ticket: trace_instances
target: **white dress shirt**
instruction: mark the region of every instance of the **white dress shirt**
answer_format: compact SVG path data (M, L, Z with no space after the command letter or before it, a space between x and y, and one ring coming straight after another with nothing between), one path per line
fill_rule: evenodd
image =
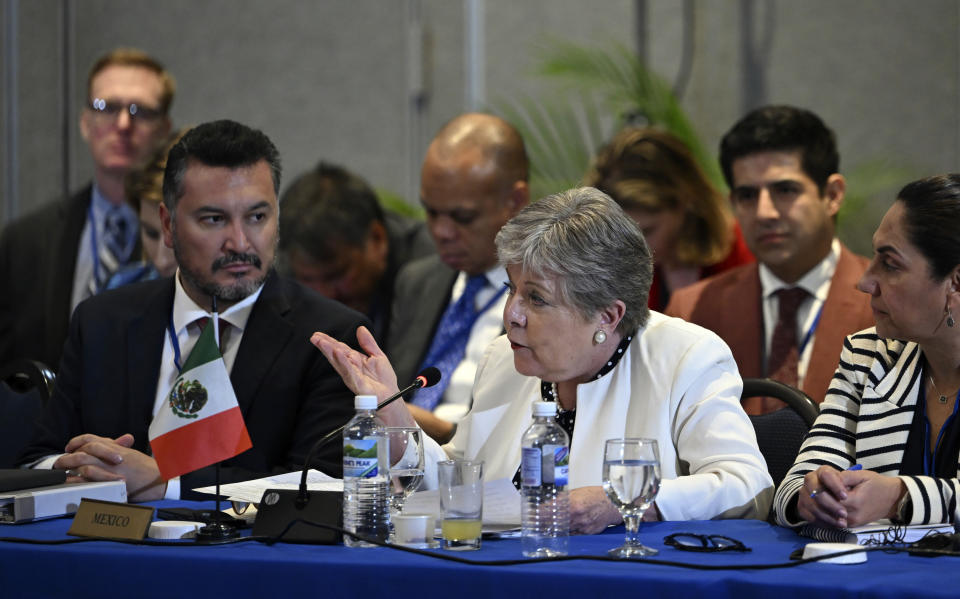
M434 414L440 418L452 422L459 422L470 409L471 393L477 369L487 347L492 341L503 333L503 313L507 298L505 293L501 293L507 280L506 270L499 265L484 273L487 283L477 294L475 301L475 309L479 310L500 292L498 299L478 317L471 329L463 360L458 365L451 375L451 379L441 401L434 410ZM464 291L468 277L467 273L461 272L454 283L451 294L450 303L457 301Z
M91 209L93 220L88 217L80 238L75 266L70 308L71 314L79 303L91 295L89 287L94 277L94 253L93 242L96 241L98 253L104 244L104 234L105 222L107 213L113 206L102 194L94 182L91 194ZM139 223L138 218L132 207L125 202L120 205L121 212L128 224L128 230L139 237ZM131 260L138 260L139 256L131 256ZM91 227L95 227L95 237Z
M772 340L779 313L779 297L775 294L782 288L799 287L805 289L809 294L800 305L797 312L798 343L802 343L812 329L809 339L798 357L798 386L802 386L814 345L816 329L821 311L828 296L832 279L841 253L840 242L835 238L832 243L830 251L825 258L793 284L787 284L774 275L768 267L761 263L759 267L759 276L761 285L764 334L764 367L766 372L766 362L771 350Z

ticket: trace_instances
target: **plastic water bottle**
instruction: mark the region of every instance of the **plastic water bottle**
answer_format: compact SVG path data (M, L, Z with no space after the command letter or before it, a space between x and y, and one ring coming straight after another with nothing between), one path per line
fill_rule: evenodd
M569 524L568 471L569 457L569 439L567 434L555 421L556 403L539 401L533 404L533 422L522 437L521 487L522 503L522 554L528 557L562 556L568 554Z
M389 461L388 440L383 423L376 415L377 397L358 395L355 399L356 414L343 430L343 480L344 486L343 509L344 529L368 537L386 540L389 534ZM344 544L349 547L371 547L375 545L344 535Z

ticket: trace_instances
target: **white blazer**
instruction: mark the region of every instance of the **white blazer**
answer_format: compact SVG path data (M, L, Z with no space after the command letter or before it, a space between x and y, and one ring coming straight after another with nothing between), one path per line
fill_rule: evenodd
M731 517L766 519L773 493L772 482L758 448L753 427L739 404L742 382L729 349L718 336L698 326L651 311L647 325L638 331L618 366L600 379L578 386L576 425L570 453L570 488L601 485L605 439L625 437L646 437L658 440L663 484L655 502L665 520L689 520ZM428 470L446 456L485 460L485 479L512 478L520 464L520 438L532 419L531 402L540 400L540 379L519 374L514 368L512 351L505 335L492 342L479 368L473 390L473 407L450 443L442 449L430 440L426 445ZM426 479L435 480L434 471Z

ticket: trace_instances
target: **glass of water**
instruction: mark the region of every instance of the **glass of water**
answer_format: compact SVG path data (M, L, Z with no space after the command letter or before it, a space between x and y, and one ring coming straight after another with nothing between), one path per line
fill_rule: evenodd
M656 555L658 551L640 543L638 533L639 525L644 513L654 502L660 486L660 468L657 441L650 439L632 438L606 440L605 447L603 469L603 487L607 495L622 515L626 529L626 539L623 546L608 551L610 556L624 558L642 557Z
M397 513L401 512L406 498L420 486L424 473L424 457L422 439L422 431L416 427L386 427L386 433L389 439L390 456L391 500L391 511Z

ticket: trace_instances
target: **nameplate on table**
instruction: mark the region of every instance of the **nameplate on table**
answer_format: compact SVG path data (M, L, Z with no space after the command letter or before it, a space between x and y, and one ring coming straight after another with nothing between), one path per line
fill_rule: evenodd
M73 519L73 523L68 531L69 535L95 538L140 540L144 538L153 518L154 508L152 507L90 499L85 498L81 502Z

